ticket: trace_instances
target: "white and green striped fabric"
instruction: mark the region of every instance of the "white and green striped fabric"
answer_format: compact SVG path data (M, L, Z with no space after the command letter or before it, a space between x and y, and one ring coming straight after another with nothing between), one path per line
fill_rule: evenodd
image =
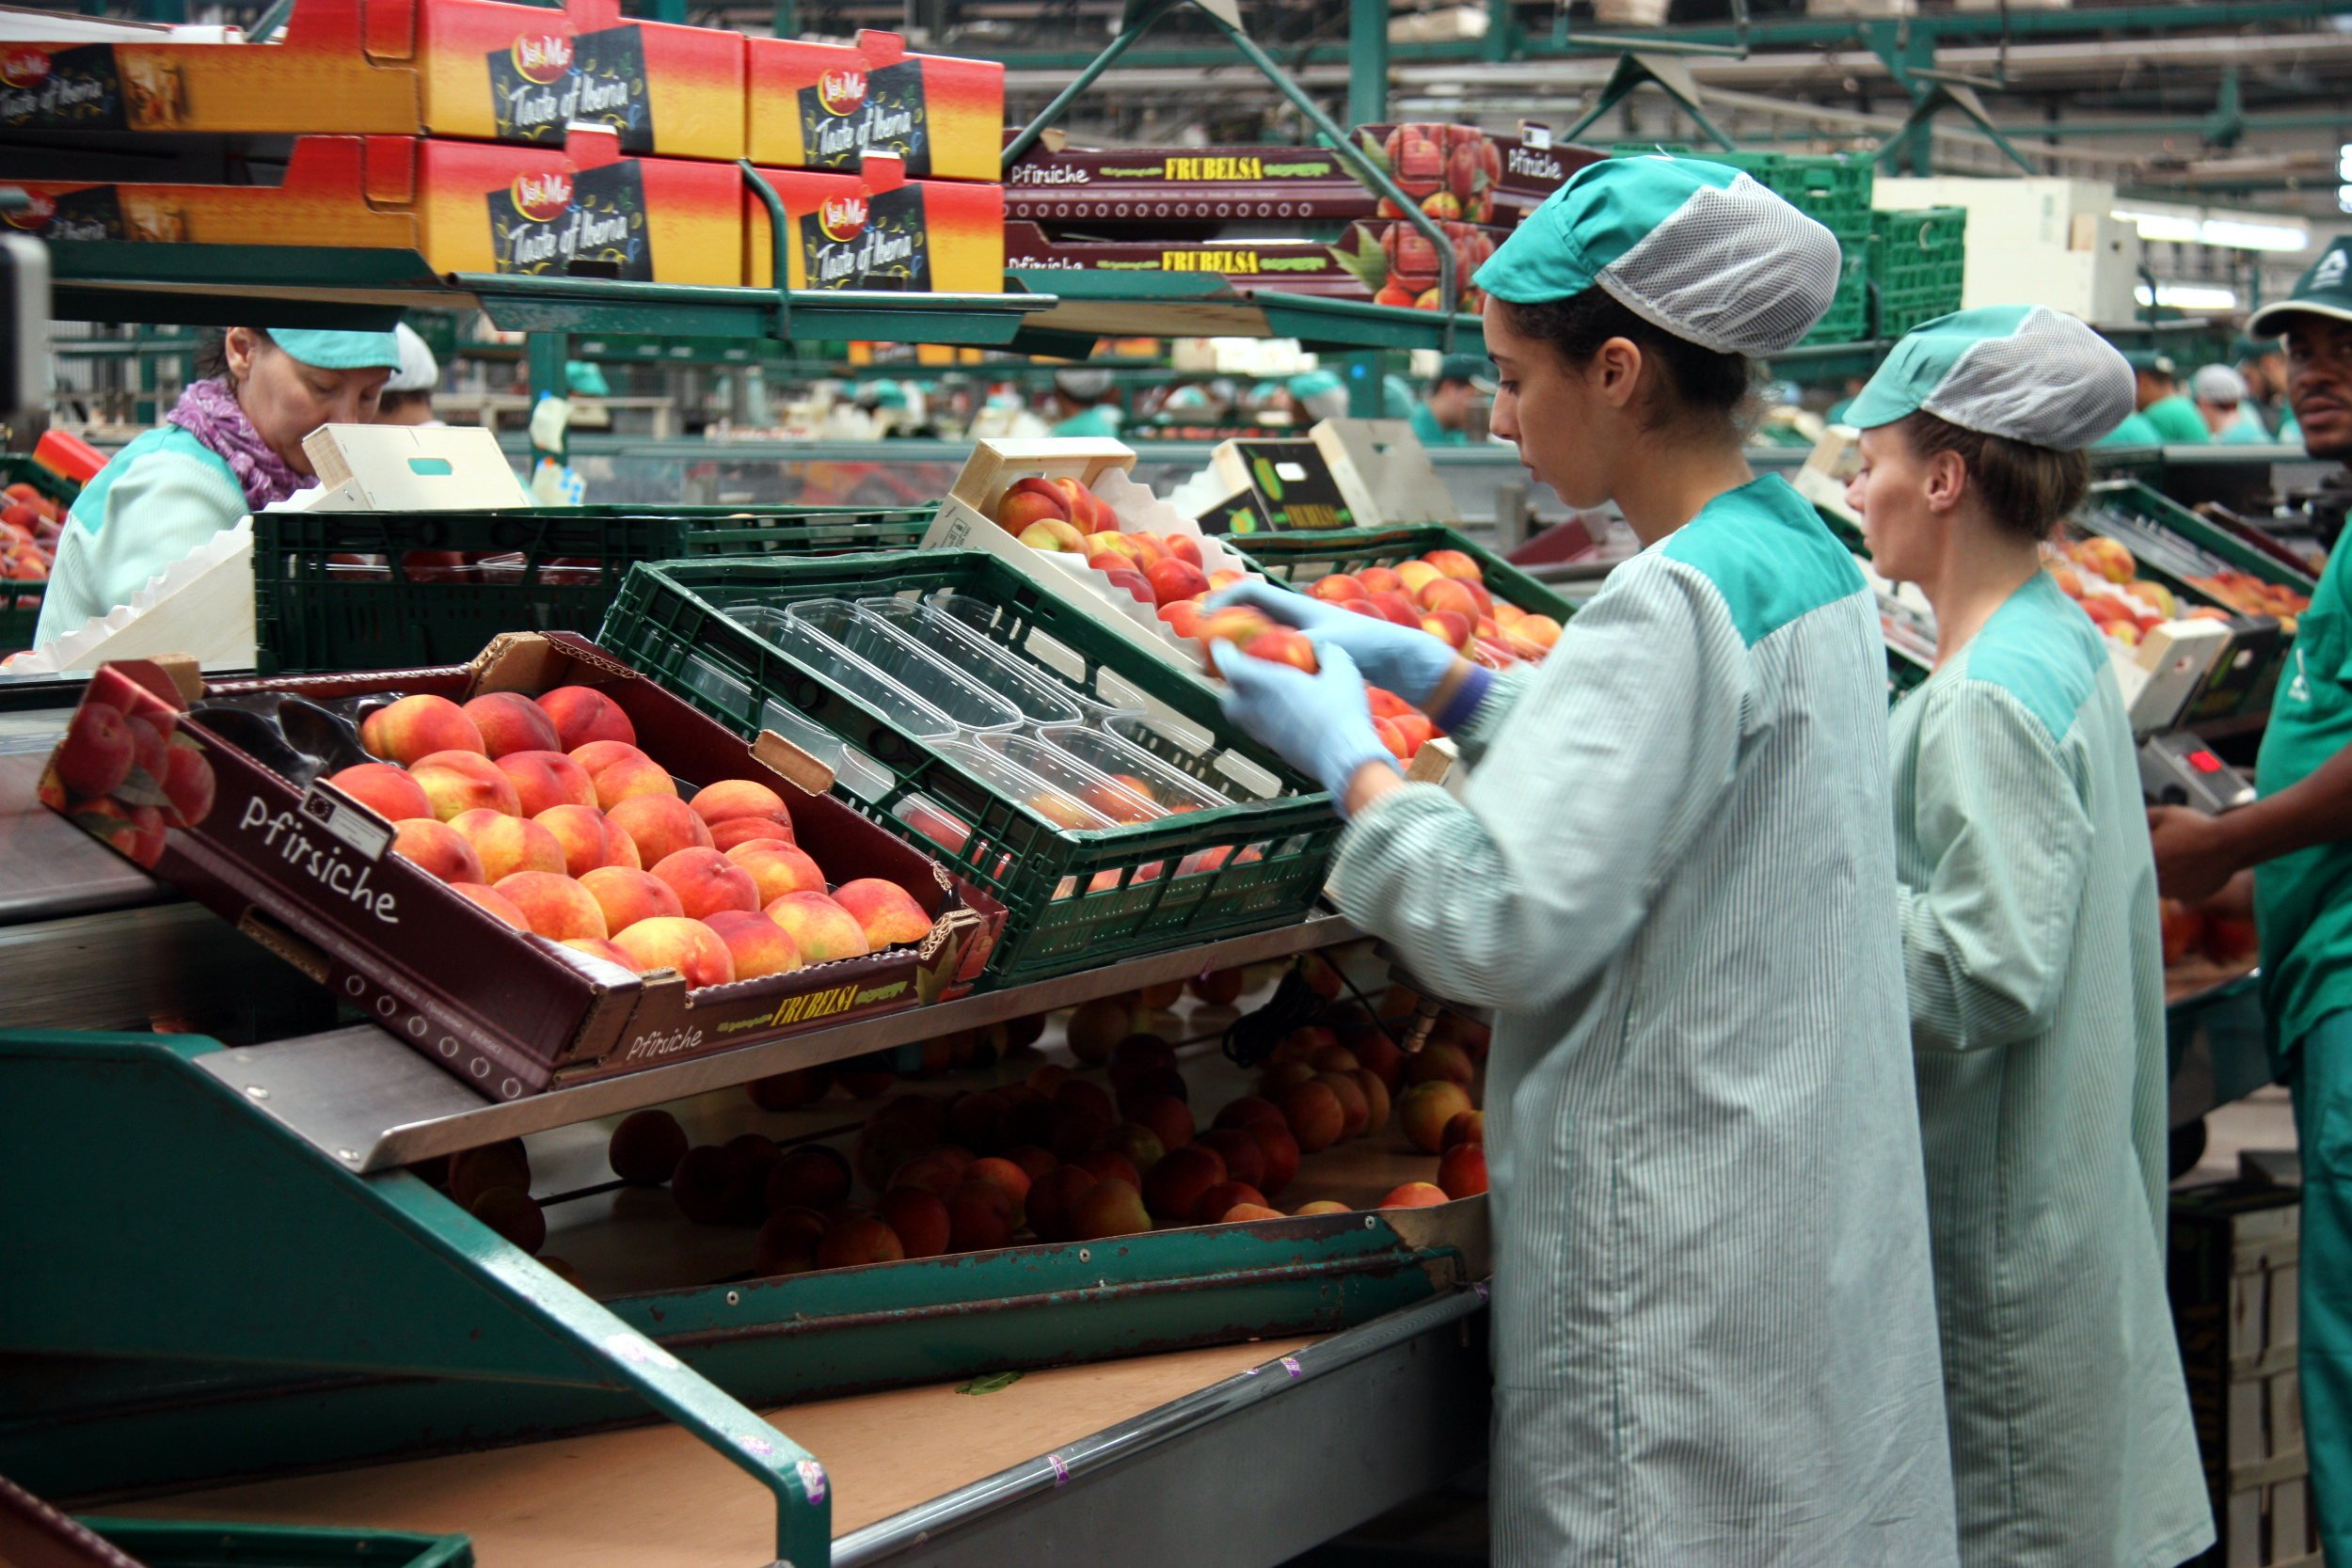
M2036 574L1892 716L1893 770L1902 923L1963 1557L1974 1568L2171 1568L2215 1537L2168 1301L2165 1264L2169 1080L2156 886L2130 727L2101 637L2046 574Z
M1538 672L1500 685L1463 739L1475 769L1463 802L1434 786L1408 785L1360 812L1343 834L1333 883L1341 908L1451 995L1498 1008L1486 1102L1495 1249L1493 1561L1645 1568L1941 1568L1956 1560L1919 1139L1906 1037L1884 744L1883 659L1874 602L1851 559L1785 482L1768 477L1717 498L1686 526L1615 571Z
M130 600L150 579L249 514L248 500L230 466L183 427L164 426L144 433L122 449L87 485L72 506L44 593L35 645L44 644Z

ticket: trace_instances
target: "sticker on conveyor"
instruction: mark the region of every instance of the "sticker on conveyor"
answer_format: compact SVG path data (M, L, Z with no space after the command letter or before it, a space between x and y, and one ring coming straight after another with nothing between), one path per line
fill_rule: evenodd
M1071 1473L1067 1465L1057 1453L1050 1453L1045 1456L1045 1461L1055 1473L1055 1484L1057 1488L1069 1481Z
M826 1475L819 1462L812 1458L797 1462L797 1472L811 1503L819 1503L826 1499L828 1486Z

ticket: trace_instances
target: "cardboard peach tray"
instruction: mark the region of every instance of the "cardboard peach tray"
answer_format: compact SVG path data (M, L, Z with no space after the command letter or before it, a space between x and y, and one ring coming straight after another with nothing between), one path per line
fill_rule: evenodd
M134 660L103 667L83 700L144 719L165 736L161 777L139 766L103 798L74 798L69 780L88 775L65 758L79 728L70 729L41 783L41 800L294 964L416 1049L492 1098L507 1099L914 1006L954 993L978 976L1004 917L1001 906L832 798L809 794L766 758L793 768L794 753L772 736L746 743L580 637L559 633L502 635L469 666L232 682L201 688L190 668ZM907 888L935 922L923 942L763 978L691 990L669 970L640 977L501 921L407 860L389 853L390 823L323 782L303 790L188 709L195 700L284 692L324 704L381 692L434 692L458 700L494 689L535 694L567 683L598 689L628 713L646 752L691 783L749 777L790 800L799 840L836 880L880 876Z

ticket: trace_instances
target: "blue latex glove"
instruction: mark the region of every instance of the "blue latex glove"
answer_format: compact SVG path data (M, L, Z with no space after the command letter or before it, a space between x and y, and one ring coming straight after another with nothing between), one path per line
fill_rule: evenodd
M1211 595L1209 610L1246 605L1307 634L1321 657L1328 647L1343 648L1368 683L1381 687L1416 705L1423 703L1454 668L1459 656L1444 641L1417 627L1406 628L1381 618L1362 615L1264 581L1243 581Z
M1374 730L1364 681L1343 645L1318 649L1319 673L1311 674L1289 665L1252 657L1222 639L1212 649L1213 661L1229 685L1222 704L1226 716L1303 772L1320 782L1343 810L1348 784L1364 766L1376 762L1396 769L1396 759Z

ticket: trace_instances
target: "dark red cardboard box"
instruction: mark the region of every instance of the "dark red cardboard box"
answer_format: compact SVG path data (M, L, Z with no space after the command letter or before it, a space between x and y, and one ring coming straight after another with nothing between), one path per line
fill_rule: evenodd
M219 683L208 689L153 660L103 666L40 784L42 801L232 923L487 1096L506 1099L928 1003L977 976L1003 920L1003 910L847 806L802 789L768 758L791 766L790 750L768 736L751 746L577 635L503 635L469 666ZM284 691L324 703L378 692L434 692L458 700L491 689L535 693L571 683L601 689L630 716L644 749L678 776L698 783L750 777L790 800L799 838L836 881L880 876L904 886L935 920L924 942L763 978L691 990L666 970L642 978L501 921L389 849L391 824L323 782L302 790L187 711L194 698ZM92 704L143 720L165 739L160 760L140 759L120 781L72 750Z

